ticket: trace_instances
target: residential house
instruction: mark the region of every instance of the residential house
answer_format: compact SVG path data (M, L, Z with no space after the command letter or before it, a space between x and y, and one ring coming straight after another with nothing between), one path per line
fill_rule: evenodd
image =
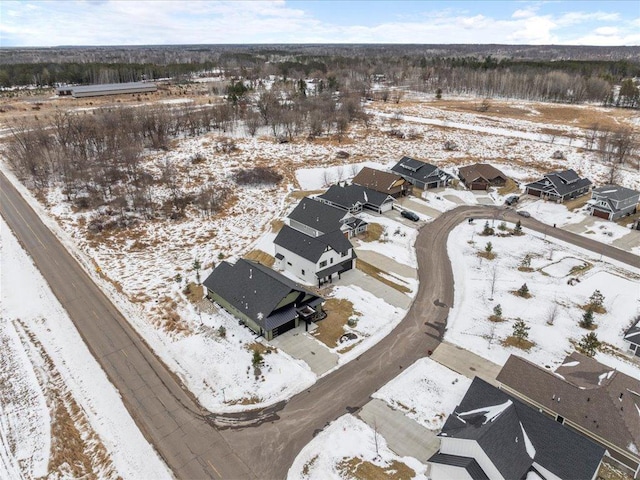
M335 277L341 278L341 274L353 268L356 256L351 243L342 232L336 230L332 232L315 237L309 236L297 230L285 225L279 232L274 240L276 264L276 268L287 271L308 284L316 284L320 286L325 283L332 282Z
M554 172L544 175L542 179L526 185L525 193L561 203L566 200L576 198L589 192L592 182L585 178L580 178L572 168L561 172Z
M335 207L331 205L305 196L298 204L288 216L287 220L290 227L302 232L307 235L315 237L338 230L342 232L349 238L367 231L368 223L351 215L343 209Z
M320 319L325 316L322 310L323 299L279 273L256 262L240 259L234 265L224 261L219 264L205 280L203 284L207 290L207 297L218 304L255 332L269 340L297 326L301 320L309 323Z
M596 478L605 449L525 404L503 391L476 377L460 403L446 421L439 435L441 449L427 461L430 468L429 477L433 480L468 479L481 480L518 480L527 478L546 479L588 480Z
M458 175L467 188L471 190L487 190L492 186L499 187L504 186L508 178L506 175L496 168L489 164L483 163L476 163L476 164L460 167Z
M399 175L367 167L363 167L357 175L353 178L352 183L397 198L408 195L412 189L412 185Z
M393 166L391 170L401 176L410 183L418 188L423 190L433 188L442 187L446 186L453 177L435 166L406 156L404 156L397 164Z
M503 389L562 423L581 433L607 449L609 456L627 468L637 477L640 471L640 379L629 376L580 353L574 352L554 371L537 365L522 358L511 355L497 377Z
M323 194L317 196L316 199L320 201L351 213L355 213L366 209L381 213L391 210L395 199L390 195L378 192L374 190L358 185L333 185Z
M628 344L628 350L636 356L640 357L640 320L638 320L624 333L624 339Z
M607 219L613 221L626 215L630 215L636 213L637 207L640 202L640 192L616 185L607 185L592 190L592 198L587 202L588 208L593 216Z

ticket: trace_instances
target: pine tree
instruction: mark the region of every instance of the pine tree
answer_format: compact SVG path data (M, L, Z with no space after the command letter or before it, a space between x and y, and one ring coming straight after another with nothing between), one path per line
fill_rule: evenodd
M487 242L486 246L485 247L485 251L487 254L491 254L493 247L491 242Z
M590 332L590 333L583 336L577 346L578 349L584 354L590 357L593 357L599 348L601 344L594 332Z
M531 260L531 256L528 254L527 253L521 262L521 268L525 269L529 269L530 268Z
M263 357L259 350L255 349L254 351L253 349L252 365L255 367L259 367L263 362Z
M528 287L526 283L524 283L517 291L518 295L522 297L528 297L529 295L529 291Z
M591 329L593 327L594 323L593 318L594 320L593 311L589 307L586 312L584 314L580 323L580 326L587 329Z
M589 304L588 302L589 307L592 307L589 309L598 309L603 307L604 300L604 296L603 295L600 291L596 289L589 299Z
M530 328L523 319L518 318L514 324L512 333L513 337L517 338L520 343L528 338Z
M500 318L502 317L502 309L500 304L497 304L494 308L493 310L495 317Z
M486 221L482 232L482 235L489 236L494 234L494 230L490 225L488 221Z
M522 225L520 220L518 220L514 229L514 233L517 235L520 235L522 232Z
M201 262L196 258L193 263L193 270L197 271L196 272L196 278L199 285L200 283L200 276Z

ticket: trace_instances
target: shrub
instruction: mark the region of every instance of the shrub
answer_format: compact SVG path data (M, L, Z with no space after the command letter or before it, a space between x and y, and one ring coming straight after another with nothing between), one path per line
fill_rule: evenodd
M221 325L218 329L218 335L222 338L226 338L226 329L225 327Z
M482 235L487 236L494 235L494 230L490 225L488 221L486 221L482 232Z
M517 295L521 297L528 298L531 296L527 285L525 282L517 291Z
M590 332L590 333L583 336L580 340L577 346L577 349L587 356L593 357L601 345L601 343L594 332Z
M279 183L283 179L282 175L270 167L256 167L249 169L244 169L240 170L234 174L233 178L236 183L240 185L274 185Z

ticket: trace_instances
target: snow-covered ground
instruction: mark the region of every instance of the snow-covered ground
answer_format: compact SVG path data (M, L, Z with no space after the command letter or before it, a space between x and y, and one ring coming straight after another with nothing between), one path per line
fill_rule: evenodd
M525 229L524 236L480 236L485 223L476 221L476 224L461 224L453 230L448 240L448 250L452 263L455 285L455 302L450 314L445 339L499 364L504 364L510 354L514 353L529 359L540 365L558 365L573 348L570 341L578 341L587 331L578 325L584 313L582 308L594 291L599 290L605 297L606 314L595 314L596 332L599 339L624 351L622 332L640 311L640 270L623 266L593 254ZM512 333L515 318L522 318L530 327L529 338L534 344L528 351L502 345L502 341ZM615 362L633 375L640 376L640 367L629 362L619 362L610 355L600 354L598 359L606 363ZM492 243L495 260L488 260L477 255L488 242ZM501 305L504 322L491 322L489 318L497 304ZM527 299L512 294L526 282L532 297ZM530 256L532 272L518 270L526 254ZM580 283L568 284L570 278L578 278Z
M51 475L69 478L76 467L57 463L58 458L51 458L51 445L73 441L70 437L59 439L60 427L75 429L84 440L82 455L88 457L89 470L84 472L102 478L172 478L171 473L143 436L124 406L118 394L87 348L67 315L26 253L21 247L4 221L0 218L2 307L2 320L0 324L0 343L3 349L0 370L0 478L37 478ZM72 412L73 427L66 423L60 409ZM80 462L82 458L67 458ZM101 454L106 448L106 457Z

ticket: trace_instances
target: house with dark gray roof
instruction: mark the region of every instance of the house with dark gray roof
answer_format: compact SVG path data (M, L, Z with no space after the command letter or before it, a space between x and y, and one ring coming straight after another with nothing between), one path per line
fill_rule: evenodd
M525 193L536 196L559 203L587 194L593 182L585 178L581 178L572 168L568 170L546 174L541 179L526 185Z
M613 221L626 215L630 215L636 213L638 204L640 201L640 192L616 185L608 185L591 190L592 197L587 203L587 207L593 216L607 219Z
M207 298L215 302L238 319L242 323L268 340L297 326L302 321L309 323L323 318L322 305L323 299L285 276L261 264L240 258L234 265L223 260L202 283L207 288Z
M352 244L339 229L319 236L310 236L286 225L285 224L274 240L276 262L275 268L286 271L308 284L320 286L325 283L331 283L335 277L340 278L342 274L354 267L356 256Z
M429 459L430 478L434 480L461 478L492 480L539 478L545 479L592 480L596 478L605 449L525 404L507 393L476 377L458 406L447 419L439 435L440 450Z
M628 345L628 351L635 355L635 356L640 357L640 318L628 329L625 331L624 338L625 341Z
M564 363L553 371L535 364L517 356L511 355L496 378L502 389L514 395L548 415L559 423L567 425L607 449L608 454L612 460L636 477L640 474L640 380L627 375L580 353L575 352L565 358Z
M408 195L411 191L411 184L398 174L367 167L363 167L357 175L353 178L352 183L360 186L369 188L378 192L397 198Z
M366 231L368 224L364 221L353 216L342 208L338 208L326 203L308 197L304 197L287 217L287 221L290 227L314 237L339 230L350 238Z
M410 183L418 188L423 190L433 188L442 187L446 186L453 177L435 166L428 163L417 160L410 157L404 156L398 163L391 168L391 170L401 176Z
M341 209L351 213L359 212L366 209L381 213L391 210L395 199L390 195L378 192L369 188L354 184L350 185L333 185L323 194L317 196L316 199L322 202Z
M133 94L154 92L157 91L157 85L152 82L130 82L126 83L104 84L99 84L80 86L63 86L56 89L57 96L72 96L76 98L125 94Z

